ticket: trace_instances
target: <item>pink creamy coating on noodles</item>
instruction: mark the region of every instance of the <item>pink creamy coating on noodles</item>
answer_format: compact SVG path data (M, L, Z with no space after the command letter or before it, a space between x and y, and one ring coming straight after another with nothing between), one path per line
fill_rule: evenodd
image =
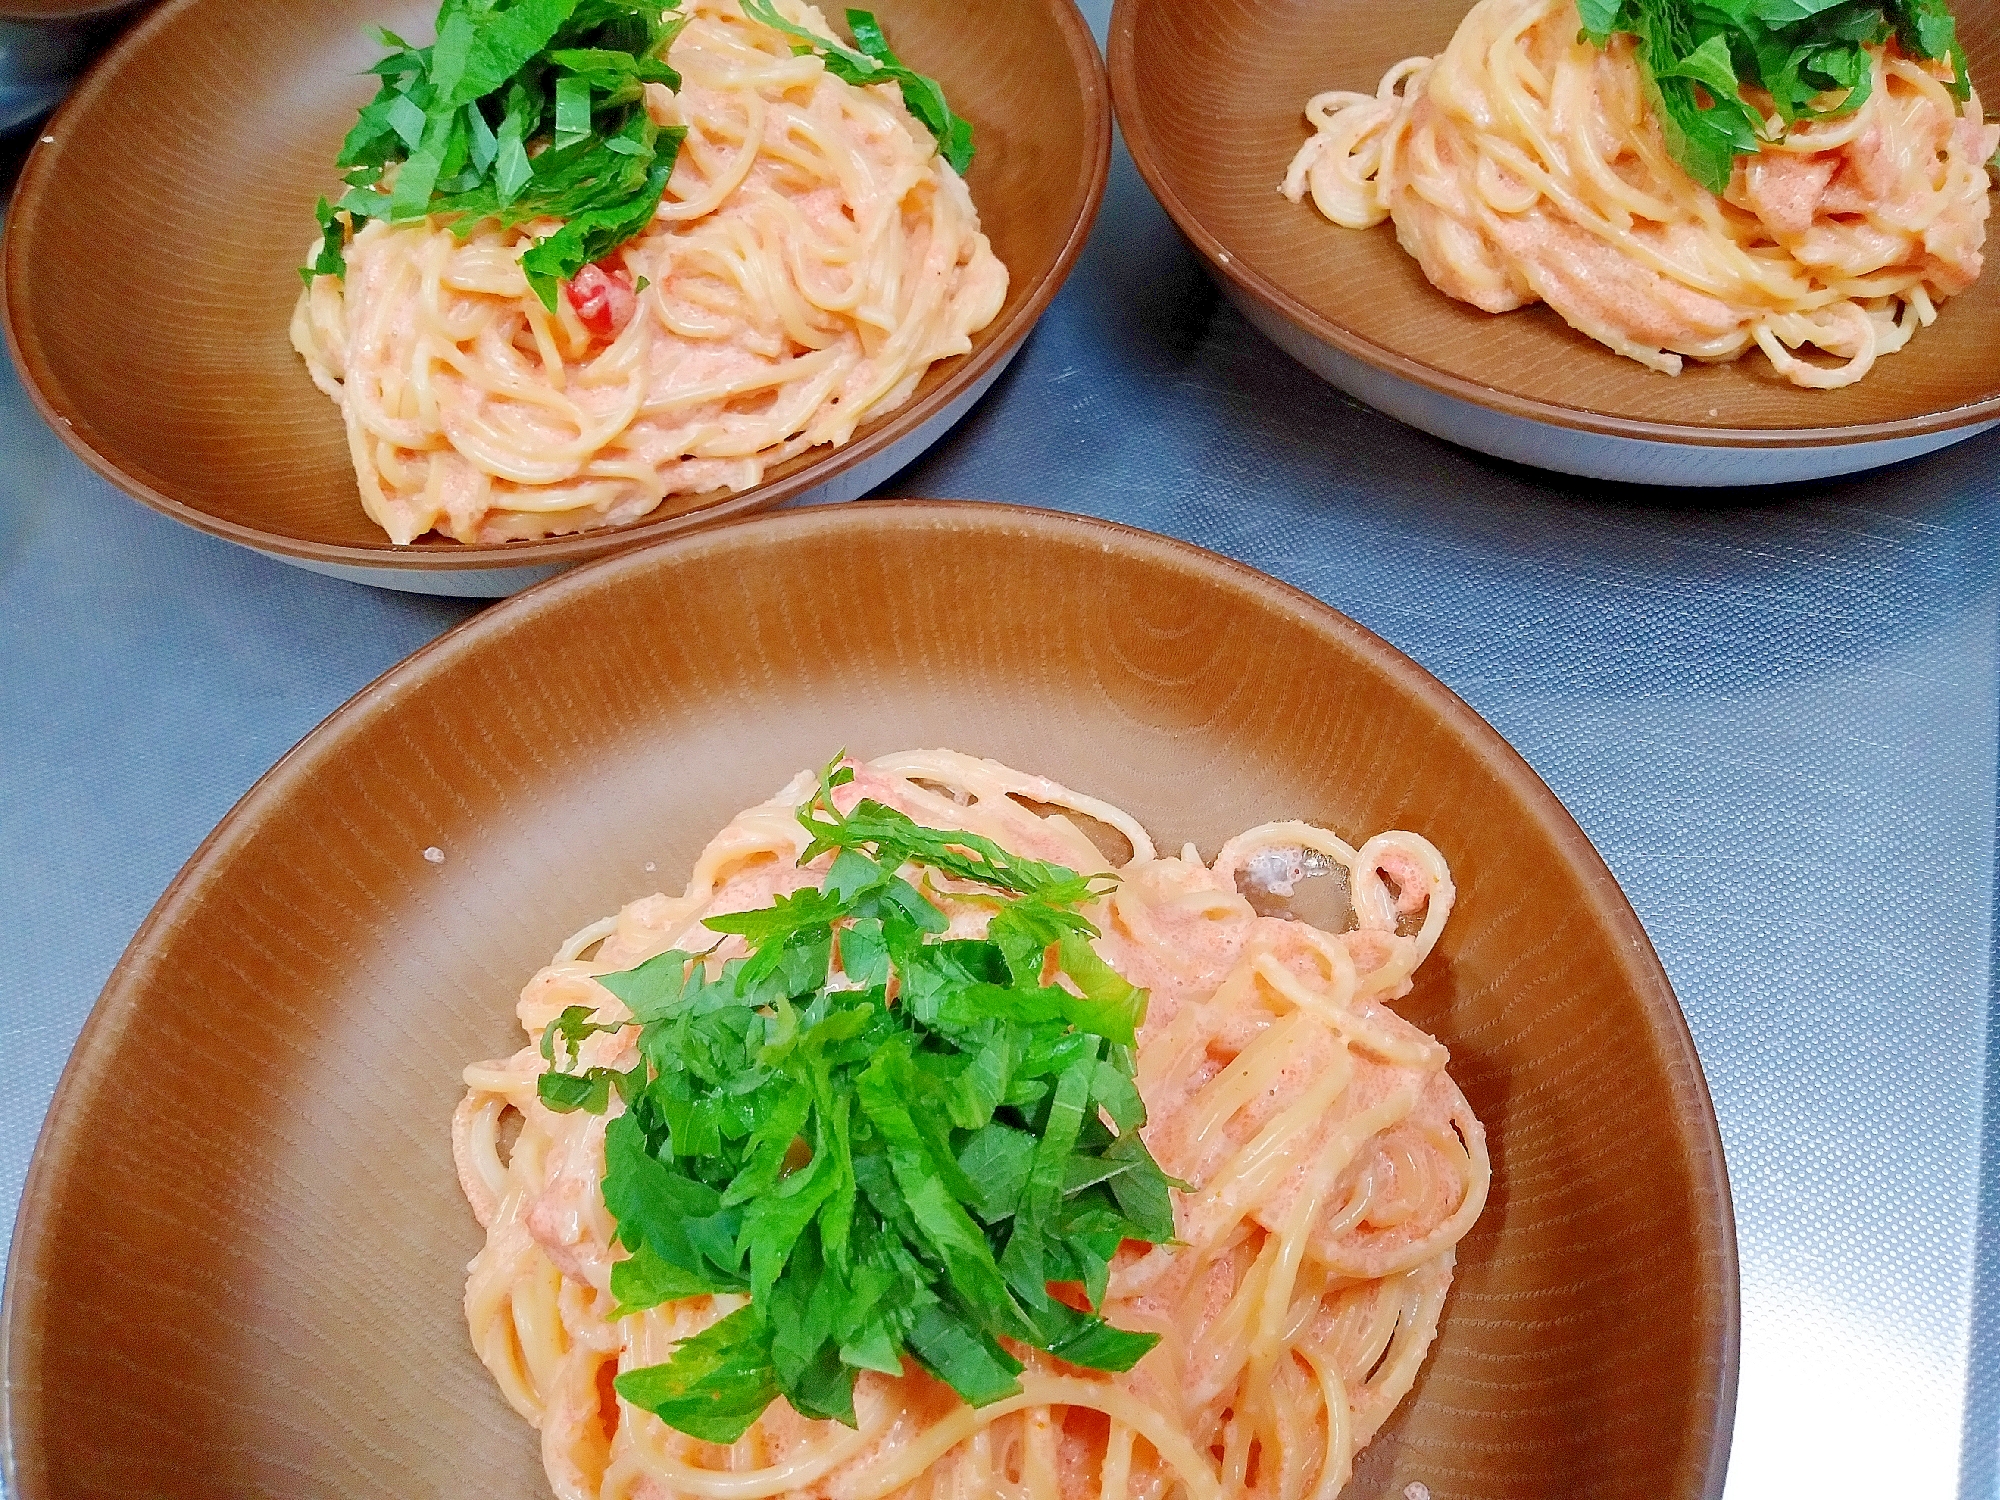
M551 1114L536 1098L541 1028L571 1004L615 1020L624 1009L595 979L673 948L708 948L703 917L758 908L823 879L828 858L798 866L807 838L795 815L814 784L807 774L736 819L703 850L683 896L647 895L575 936L522 993L517 1012L531 1043L512 1057L471 1066L453 1134L462 1186L489 1238L468 1276L466 1306L474 1344L515 1407L542 1429L544 1463L557 1495L657 1500L684 1495L936 1495L1109 1496L1334 1495L1361 1449L1407 1391L1437 1329L1459 1242L1483 1205L1489 1172L1482 1129L1445 1071L1447 1050L1391 1010L1442 929L1455 893L1441 856L1414 833L1381 834L1356 848L1308 823L1270 823L1233 839L1206 865L1191 849L1163 857L1130 815L1048 780L951 751L882 756L835 794L843 811L869 796L930 827L978 832L1013 852L1085 872L1117 869L1117 888L1092 908L1099 954L1150 995L1137 1055L1148 1148L1191 1191L1174 1193L1177 1245L1126 1245L1115 1261L1102 1314L1115 1326L1160 1333L1162 1341L1125 1375L1080 1369L1023 1347L1022 1395L975 1409L912 1364L900 1379L863 1371L854 1389L859 1430L803 1418L778 1399L734 1446L699 1442L609 1394L612 1374L658 1362L741 1299L699 1296L608 1322L614 1227L602 1200L605 1116ZM1335 934L1252 908L1238 877L1273 860L1338 869L1347 879L1353 925ZM983 934L989 908L953 898L956 880L924 876L957 937ZM634 1027L583 1041L583 1064L628 1067L636 1058ZM499 1148L502 1116L521 1122L510 1153ZM1094 828L1120 858L1109 860L1083 831ZM718 961L745 949L733 936L715 951Z

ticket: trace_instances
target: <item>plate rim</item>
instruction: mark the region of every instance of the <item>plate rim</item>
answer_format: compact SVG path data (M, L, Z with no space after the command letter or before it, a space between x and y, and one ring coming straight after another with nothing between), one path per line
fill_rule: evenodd
M365 684L300 740L243 794L197 847L154 904L108 976L64 1068L35 1144L10 1248L0 1318L0 1483L21 1500L37 1500L20 1486L17 1393L31 1387L19 1328L33 1304L50 1218L68 1164L89 1148L83 1126L94 1096L111 1085L110 1057L183 918L226 870L233 852L258 837L263 821L309 790L318 767L407 694L573 596L658 570L691 566L740 539L887 528L1024 533L1119 551L1222 587L1243 589L1344 645L1392 684L1432 709L1444 730L1470 741L1492 773L1546 832L1580 881L1592 915L1612 936L1615 959L1668 1074L1675 1129L1696 1190L1696 1238L1714 1264L1712 1334L1700 1364L1712 1369L1713 1417L1695 1496L1719 1500L1726 1476L1738 1389L1740 1338L1740 1271L1735 1218L1719 1122L1686 1017L1639 917L1603 858L1559 798L1502 735L1443 682L1386 640L1306 591L1203 547L1124 524L1052 509L984 501L905 498L769 513L621 551L558 575L457 624Z
M173 498L97 449L77 429L80 408L57 399L63 385L19 301L26 274L23 222L37 219L41 200L55 189L68 121L92 109L133 55L144 50L185 11L222 0L163 0L96 58L49 120L39 125L0 228L0 328L26 393L45 422L93 472L135 500L195 529L267 554L388 571L462 571L573 564L785 504L879 455L914 433L1020 346L1066 282L1099 216L1108 184L1115 113L1103 58L1074 0L1036 0L1061 31L1082 97L1088 152L1082 166L1083 204L1047 275L995 336L970 355L951 356L947 375L932 389L884 416L875 426L789 475L679 514L617 527L521 542L396 545L386 539L365 545L310 541L225 519Z
M1212 271L1316 340L1388 374L1458 401L1553 428L1701 449L1778 450L1863 444L1950 430L2000 418L2000 390L1977 402L1891 421L1808 428L1737 428L1622 417L1522 395L1467 379L1410 357L1325 318L1231 251L1174 189L1161 164L1135 73L1139 13L1155 0L1115 0L1108 34L1107 67L1116 118L1140 175L1178 230L1194 245Z

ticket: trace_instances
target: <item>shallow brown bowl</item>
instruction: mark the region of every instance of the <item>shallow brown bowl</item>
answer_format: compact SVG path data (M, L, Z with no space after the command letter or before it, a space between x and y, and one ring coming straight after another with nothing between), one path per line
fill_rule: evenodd
M1371 93L1394 61L1443 50L1471 0L1116 0L1109 38L1110 77L1119 122L1143 178L1248 318L1302 363L1385 412L1466 446L1547 468L1619 480L1703 485L1781 482L1865 469L1964 439L2000 419L2000 271L1943 306L1938 322L1850 388L1809 392L1779 379L1760 355L1667 377L1621 357L1573 330L1544 305L1494 317L1434 290L1386 223L1366 232L1341 228L1278 192L1290 160L1311 133L1303 108L1312 95L1335 87ZM1960 0L1952 7L1989 106L2000 101L2000 0Z
M1194 548L1096 521L994 506L891 502L793 512L697 533L599 562L476 617L367 688L279 764L222 823L163 897L115 971L73 1056L36 1154L9 1268L4 1363L9 1492L21 1500L107 1496L546 1497L536 1442L472 1354L460 1307L464 1268L482 1238L458 1191L447 1136L464 1063L517 1047L517 991L568 932L640 895L680 886L696 852L733 814L832 753L944 745L994 756L1123 804L1171 848L1296 815L1357 835L1398 826L1428 834L1450 859L1460 896L1445 937L1399 1010L1443 1039L1492 1144L1496 1175L1422 1378L1345 1493L1389 1500L1420 1479L1438 1500L1713 1500L1721 1488L1736 1384L1737 1286L1732 1216L1716 1124L1684 1020L1636 917L1584 835L1524 762L1464 704L1394 649L1305 595Z
M6 225L3 310L10 344L28 390L58 433L108 480L173 517L288 561L364 582L429 592L488 595L510 592L575 562L715 519L802 498L848 499L878 485L946 430L999 374L1062 283L1095 218L1109 166L1110 105L1097 48L1070 0L880 0L874 7L900 57L943 81L954 107L974 124L978 155L966 178L995 251L1011 273L1006 304L965 356L934 365L905 406L862 427L845 448L816 448L774 468L750 491L671 497L647 519L618 529L532 542L474 545L434 539L399 549L363 513L337 407L314 387L287 336L316 199L338 188L334 156L375 81L362 72L382 54L369 29L378 23L414 39L431 36L437 0L167 0L102 59L47 128L25 167Z

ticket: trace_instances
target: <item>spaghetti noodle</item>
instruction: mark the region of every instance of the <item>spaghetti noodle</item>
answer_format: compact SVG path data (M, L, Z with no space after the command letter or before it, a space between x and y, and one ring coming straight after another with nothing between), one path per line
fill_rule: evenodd
M298 300L290 332L316 383L341 406L364 508L399 545L435 529L462 542L498 542L618 525L644 517L670 496L752 487L772 465L818 444L844 445L861 423L906 403L931 362L963 353L999 310L1008 284L964 184L905 108L894 83L858 88L831 75L818 55L796 56L784 34L745 17L735 0L686 0L690 19L669 52L683 86L647 85L647 108L658 123L688 130L652 226L545 308L519 267L521 253L559 226L547 219L504 230L490 220L463 237L436 223L367 223L346 249L347 277L317 276ZM817 10L779 0L787 18L828 35Z
M855 1427L803 1419L780 1398L733 1444L699 1442L616 1396L614 1375L659 1362L742 1300L704 1294L607 1320L615 1240L603 1196L605 1116L552 1113L538 1101L539 1050L469 1067L453 1137L462 1185L488 1239L469 1273L465 1302L473 1344L517 1412L538 1426L551 1486L566 1500L753 1500L774 1495L1100 1497L1335 1496L1355 1457L1410 1388L1439 1323L1458 1244L1484 1204L1490 1175L1482 1128L1445 1072L1446 1049L1389 1010L1441 934L1455 894L1444 860L1416 834L1381 833L1357 848L1306 823L1265 824L1232 840L1205 866L1192 848L1162 856L1137 821L1109 805L987 761L943 751L895 754L861 767L843 801L868 796L929 826L985 835L1006 850L1089 873L1114 867L1078 826L1095 823L1130 849L1097 912L1100 955L1151 994L1136 1061L1151 1153L1190 1189L1174 1194L1175 1244L1126 1244L1113 1263L1102 1313L1119 1327L1158 1333L1161 1341L1124 1375L1083 1369L1024 1348L1019 1394L975 1408L910 1363L900 1377L863 1373L854 1387ZM518 1015L532 1038L573 1005L616 1023L630 1015L596 979L681 945L707 947L702 918L755 908L825 877L797 860L809 840L794 813L813 787L810 772L718 833L697 861L684 896L651 895L574 935L523 991ZM1257 912L1238 886L1284 895L1306 873L1344 876L1353 925L1338 934ZM581 1044L596 1064L631 1061L631 1025ZM948 902L953 937L977 935L983 914ZM504 1150L502 1125L518 1116L518 1137Z
M1710 193L1671 160L1625 34L1600 49L1581 37L1574 0L1479 0L1440 57L1409 57L1388 70L1374 95L1337 91L1317 95L1306 108L1315 132L1293 159L1282 189L1296 203L1307 194L1333 223L1360 229L1392 217L1399 241L1440 291L1493 313L1543 300L1579 331L1652 369L1678 375L1684 357L1720 363L1760 347L1779 374L1796 385L1824 389L1852 384L1936 317L1938 304L1978 278L1988 205L1987 161L2000 145L2000 126L1986 124L1975 93L1960 115L1950 94L1951 62L1910 60L1893 43L1869 49L1872 85L1864 103L1847 115L1797 126L1737 162L1726 193ZM1831 366L1795 353L1809 346L1842 361Z

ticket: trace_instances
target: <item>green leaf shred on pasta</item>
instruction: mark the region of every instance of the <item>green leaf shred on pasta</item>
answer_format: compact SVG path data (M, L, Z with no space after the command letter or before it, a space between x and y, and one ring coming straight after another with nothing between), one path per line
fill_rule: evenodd
M1864 104L1873 86L1869 48L1895 40L1906 54L1921 60L1948 60L1954 73L1948 88L1963 103L1970 89L1965 56L1945 0L1577 0L1584 37L1602 47L1614 33L1632 36L1640 72L1670 153L1695 181L1718 194L1727 187L1736 156L1756 152L1771 126L1740 92L1747 87L1767 95L1779 129L1850 113Z
M971 832L930 829L871 799L840 813L833 795L854 773L836 760L797 816L813 838L802 862L834 855L822 884L704 924L750 947L712 973L709 955L672 951L599 980L631 1010L642 1061L630 1074L580 1067L579 1047L606 1024L578 1006L549 1024L542 1098L600 1112L624 1101L607 1128L605 1198L627 1256L612 1271L619 1316L702 1292L747 1293L750 1301L676 1348L669 1362L619 1375L619 1395L704 1441L733 1442L780 1393L805 1415L854 1423L853 1382L860 1369L899 1373L909 1357L977 1405L1015 1394L1021 1367L1004 1338L1098 1370L1127 1370L1157 1341L1057 1299L1051 1284L1076 1283L1101 1308L1112 1258L1125 1240L1165 1244L1175 1233L1167 1179L1138 1134L1145 1112L1134 1085L1134 1040L1147 1000L1088 947L1097 930L1079 910L1116 881L1013 855ZM949 938L940 900L987 905L993 913L984 939ZM933 899L936 876L979 887Z
M795 54L818 53L834 76L857 87L890 82L898 84L906 107L935 137L941 154L956 173L963 176L975 155L970 124L951 111L939 82L906 67L890 49L880 25L870 12L849 8L845 15L856 46L848 48L784 19L770 0L741 0L744 14L791 37Z
M546 217L564 222L521 257L528 283L552 312L560 285L638 235L653 221L686 129L654 125L643 104L646 84L681 85L666 53L686 21L677 0L442 0L434 45L418 48L386 30L378 34L389 53L369 71L381 79L376 97L362 109L337 158L347 189L336 203L319 205L320 244L300 275L309 283L319 275L344 276L344 241L367 220L404 223L435 217L463 236L489 221L507 227ZM818 52L833 75L856 85L897 82L913 115L935 135L944 158L962 175L973 154L970 126L950 111L938 82L908 69L892 54L872 13L848 11L858 51L785 21L766 0L743 0L746 13L790 37L795 52Z

